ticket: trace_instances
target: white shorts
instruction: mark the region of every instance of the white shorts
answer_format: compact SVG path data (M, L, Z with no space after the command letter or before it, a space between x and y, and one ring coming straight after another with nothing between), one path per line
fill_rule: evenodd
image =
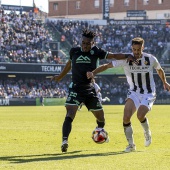
M142 105L146 106L149 110L151 110L154 102L156 99L156 95L154 94L143 94L137 93L133 91L129 91L127 94L127 98L126 100L129 98L133 100L134 103L137 110L138 110L138 108Z

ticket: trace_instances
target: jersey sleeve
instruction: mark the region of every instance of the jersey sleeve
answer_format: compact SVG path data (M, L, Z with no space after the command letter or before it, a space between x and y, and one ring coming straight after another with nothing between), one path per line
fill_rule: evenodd
M154 66L152 66L156 69L161 69L161 66L156 57L153 56L154 62Z
M70 59L71 60L72 60L73 52L74 52L74 48L71 48L70 53L69 51Z
M94 50L96 53L99 59L106 59L108 54L108 52L101 48L99 48L96 46L95 45Z
M112 62L113 67L121 67L125 66L126 62L126 60L117 60L113 59Z

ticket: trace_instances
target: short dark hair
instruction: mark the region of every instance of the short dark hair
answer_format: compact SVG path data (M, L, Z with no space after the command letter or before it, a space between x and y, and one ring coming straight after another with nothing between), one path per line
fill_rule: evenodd
M96 33L92 31L85 29L82 31L82 36L89 38L93 38L92 39L96 36Z
M137 38L132 39L132 45L134 45L138 44L143 46L144 44L144 39L140 37L135 37Z

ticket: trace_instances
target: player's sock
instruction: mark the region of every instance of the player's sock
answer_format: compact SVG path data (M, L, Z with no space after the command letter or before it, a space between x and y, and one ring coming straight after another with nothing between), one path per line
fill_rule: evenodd
M126 124L123 123L124 131L126 138L129 144L133 145L134 144L133 133L133 129L131 125L131 121L130 123Z
M149 129L149 122L147 118L145 118L145 120L141 122L141 124L144 130L144 135L145 139L144 144L147 148L152 142L151 131Z
M105 122L99 122L97 119L96 121L98 125L98 128L103 128L105 126Z
M73 121L70 117L66 117L64 123L63 124L62 133L63 137L63 141L66 140L68 140L68 137L71 131L72 127L72 121Z
M149 122L147 118L145 118L144 121L141 122L141 124L145 132L148 132L149 130Z

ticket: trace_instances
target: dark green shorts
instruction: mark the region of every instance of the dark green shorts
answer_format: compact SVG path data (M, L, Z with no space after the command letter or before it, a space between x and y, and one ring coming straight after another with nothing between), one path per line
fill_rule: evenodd
M75 105L79 106L81 103L85 103L84 104L87 108L87 109L92 111L95 110L102 110L102 106L96 94L96 92L93 86L91 85L80 85L82 86L71 85L73 86L69 88L69 92L65 105Z

